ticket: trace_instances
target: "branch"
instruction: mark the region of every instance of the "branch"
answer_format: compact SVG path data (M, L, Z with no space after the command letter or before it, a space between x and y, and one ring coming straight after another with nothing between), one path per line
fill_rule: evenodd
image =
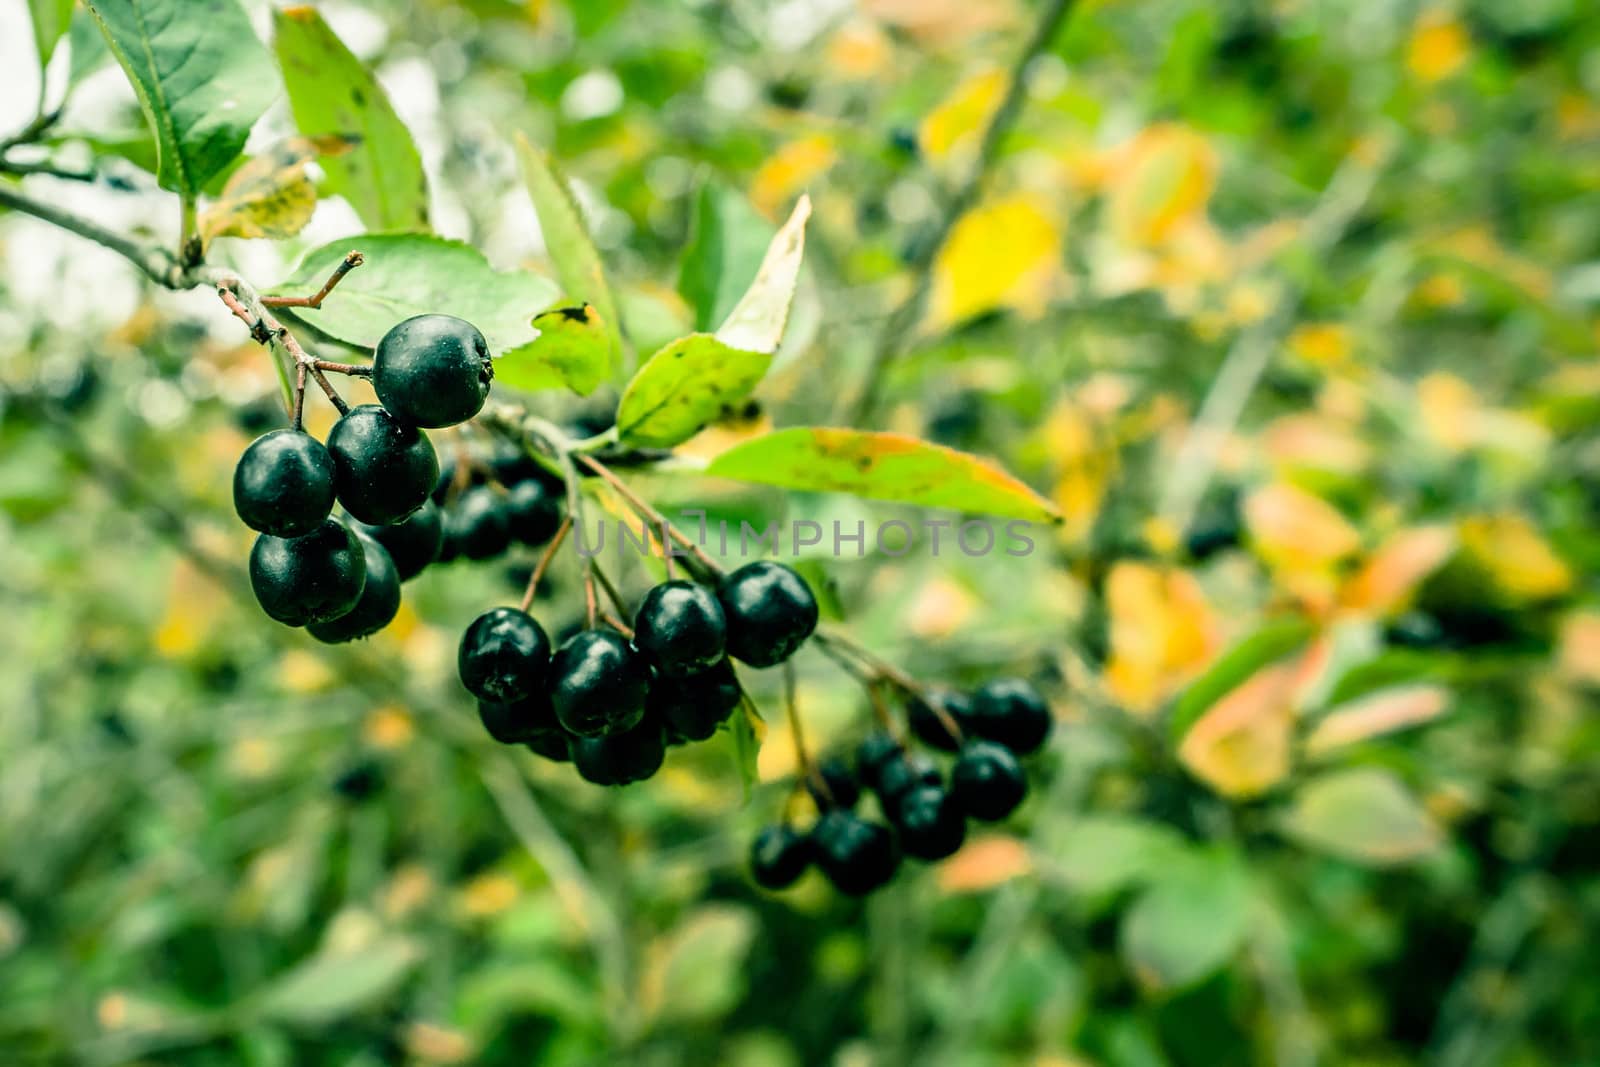
M871 416L878 402L884 376L889 364L905 352L931 286L933 263L947 241L955 225L976 201L983 181L996 158L1000 144L1022 112L1028 68L1042 54L1071 11L1073 0L1050 0L1042 10L1032 35L1012 66L1003 97L985 129L976 158L967 177L948 200L931 239L925 243L909 267L916 278L911 293L885 319L860 391L851 405L844 425L861 425Z
M1292 287L1282 290L1269 313L1235 339L1178 449L1163 490L1159 510L1180 537L1186 532L1212 478L1223 443L1239 421L1248 400L1293 321L1301 299L1301 293ZM1339 242L1350 222L1371 194L1388 153L1386 143L1374 159L1362 153L1350 158L1336 172L1303 225L1301 248L1311 258L1319 257Z
M110 230L90 220L34 199L5 184L0 184L0 205L35 217L101 245L120 255L132 263L157 284L170 289L189 289L206 282L205 271L185 269L170 252L154 244L142 242Z

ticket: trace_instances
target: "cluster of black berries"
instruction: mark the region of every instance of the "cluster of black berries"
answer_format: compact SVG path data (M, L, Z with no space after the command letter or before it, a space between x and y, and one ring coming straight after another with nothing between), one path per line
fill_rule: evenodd
M1047 704L1032 685L1020 679L993 679L969 695L952 689L913 695L906 712L911 734L929 748L954 755L947 780L939 765L925 753L911 751L887 731L868 736L857 749L853 768L839 756L821 761L805 783L822 814L807 832L785 823L765 827L753 841L750 862L754 880L765 889L782 889L793 883L814 863L838 891L860 897L886 884L897 871L902 855L925 861L940 860L957 852L964 842L968 818L994 822L1009 816L1026 796L1027 782L1019 758L1039 750L1050 732L1052 719ZM872 791L888 825L856 814L863 786Z
M436 560L442 564L457 560L486 561L503 556L515 543L535 548L547 544L561 527L562 513L562 481L521 450L509 448L459 468L454 459L443 462L438 482L426 510L436 513L443 532Z
M250 579L257 599L269 617L292 626L306 626L319 641L341 642L367 636L386 626L399 609L400 583L418 573L440 554L441 516L428 500L439 479L438 456L423 429L454 425L476 416L486 400L492 377L490 354L482 334L468 322L447 315L429 314L410 318L391 329L377 345L370 373L380 404L359 405L342 415L323 444L298 428L272 431L252 442L236 466L233 487L236 512L259 535L250 555ZM330 516L336 500L355 525Z
M624 785L651 777L661 766L667 746L708 739L740 704L742 690L729 658L757 667L774 666L791 656L812 633L818 621L818 605L808 585L791 568L761 560L739 568L711 587L688 580L670 580L650 589L636 613L631 640L613 628L590 628L579 631L554 650L543 627L527 611L496 607L477 618L467 629L459 646L458 667L462 682L479 701L480 717L491 736L504 743L522 743L546 758L573 763L582 778L600 785Z

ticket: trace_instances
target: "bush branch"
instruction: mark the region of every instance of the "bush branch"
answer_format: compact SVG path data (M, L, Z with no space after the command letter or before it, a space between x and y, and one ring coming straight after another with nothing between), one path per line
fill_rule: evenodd
M913 289L886 318L872 350L870 362L861 387L850 407L845 425L861 425L874 413L889 364L906 351L932 284L932 265L960 218L972 207L1002 142L1021 113L1029 68L1048 46L1072 10L1073 0L1049 0L1041 12L1032 34L1009 72L1004 95L985 129L973 164L965 179L947 200L931 239L924 243L910 266L914 279Z

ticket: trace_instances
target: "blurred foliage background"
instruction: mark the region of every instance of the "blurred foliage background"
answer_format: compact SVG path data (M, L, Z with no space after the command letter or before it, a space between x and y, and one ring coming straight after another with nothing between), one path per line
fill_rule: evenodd
M1021 670L1050 687L1060 725L1022 815L863 904L836 897L813 875L780 898L757 893L741 869L749 837L781 807L794 760L782 723L772 719L748 804L726 743L677 752L650 784L610 791L487 741L453 675L455 639L468 619L518 588L528 565L435 568L415 582L397 625L358 648L325 648L259 617L243 580L249 534L230 514L230 471L245 442L282 421L271 363L208 295L158 292L108 252L16 214L0 216L0 1053L4 1063L978 1065L1600 1064L1600 717L1600 362L1600 15L1579 0L1083 0L1022 71L1015 61L1052 5L1012 0L347 1L317 8L379 77L422 152L432 226L508 266L549 267L509 142L513 131L548 149L574 182L639 347L715 322L800 192L813 197L805 286L759 413L690 442L703 455L763 426L865 419L999 459L1057 502L1067 520L1027 559L946 554L809 560L858 637L918 676L961 683ZM63 167L97 156L91 182L20 178L29 193L171 241L177 225L133 97L79 9L50 69L41 109L67 102L48 149ZM911 514L827 496L788 496L662 476L639 481L659 502L828 521ZM218 238L211 254L269 285L307 249L364 228L347 203L328 197L297 239L270 243ZM814 654L801 659L802 710L823 747L850 744L868 726L864 698ZM4 0L4 133L25 126L41 97L26 4ZM561 571L539 610L555 628L577 616L573 574ZM534 401L568 423L603 415L605 396ZM1019 76L1014 126L993 146L982 131ZM280 100L251 149L293 130ZM921 314L891 317L922 286ZM948 210L978 168L967 211Z

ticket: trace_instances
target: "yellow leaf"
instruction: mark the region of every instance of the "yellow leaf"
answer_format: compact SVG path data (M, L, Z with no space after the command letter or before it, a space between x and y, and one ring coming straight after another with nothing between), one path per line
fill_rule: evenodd
M1030 873L1033 865L1025 845L1013 836L989 835L968 841L960 851L939 865L937 872L937 885L944 894L979 892Z
M1055 223L1037 199L1022 193L979 205L958 220L935 263L930 310L931 323L940 328L982 313L1007 306L1034 313L1042 309L1050 282L1056 273L1061 237Z
M1302 324L1292 332L1286 345L1293 355L1307 363L1324 370L1332 370L1346 367L1350 364L1353 348L1349 327L1338 323Z
M1121 704L1135 714L1148 713L1202 670L1217 652L1220 641L1219 626L1196 579L1185 571L1134 561L1121 561L1113 566L1106 579L1106 597L1110 631L1110 655L1106 670L1106 685Z
M1429 684L1416 684L1385 689L1346 703L1328 712L1318 723L1305 742L1306 753L1312 757L1322 756L1341 747L1424 723L1437 717L1447 709L1448 692L1440 686Z
M409 714L398 705L385 705L370 712L363 725L363 739L371 747L386 751L398 749L409 743L416 730Z
M1277 418L1265 430L1261 438L1265 453L1277 469L1330 471L1353 476L1365 470L1371 459L1371 447L1358 433L1342 421L1311 413L1297 413Z
M891 44L886 34L877 26L867 20L853 20L840 27L829 40L827 46L827 69L840 77L859 80L876 76L885 70L892 58Z
M475 1053L475 1048L470 1038L460 1031L428 1022L414 1021L405 1026L403 1041L408 1052L419 1060L430 1063L451 1064L470 1062Z
M1106 488L1116 469L1117 453L1102 431L1099 421L1080 404L1070 400L1064 400L1053 409L1042 430L1043 442L1051 458L1061 466L1052 499L1061 510L1064 521L1062 536L1070 542L1085 538L1099 512Z
M1571 613L1561 624L1557 659L1561 673L1573 680L1593 686L1600 686L1600 611L1589 610Z
M214 581L185 559L181 558L175 563L169 582L165 614L154 631L154 648L159 655L171 658L184 658L202 648L213 632L213 625L219 613L224 610L225 597Z
M476 877L463 888L459 901L462 912L470 917L481 918L500 914L515 904L520 894L520 888L517 882L508 875L490 872Z
M984 128L1000 103L1007 81L1005 71L997 69L973 75L963 81L937 106L925 116L918 129L918 143L924 155L936 162L942 162L958 150L973 151Z
M1143 246L1162 244L1184 224L1203 215L1216 181L1218 163L1215 151L1202 134L1181 124L1163 123L1147 128L1115 152L1109 178L1108 209L1112 232L1124 245Z
M1300 677L1300 657L1290 657L1263 668L1227 694L1203 714L1186 733L1177 753L1180 761L1193 774L1220 794L1232 797L1258 796L1288 776L1294 716L1294 697Z
M833 166L839 156L834 138L827 134L816 134L790 142L781 147L759 167L751 181L750 196L753 203L762 213L773 214L782 209L785 204Z
M984 0L980 4L967 0L858 0L860 9L866 14L909 35L924 45L935 47L950 45L959 47L969 42L978 34L1006 26L1016 20L1015 0Z
M1471 48L1470 36L1464 26L1447 13L1433 10L1422 15L1414 29L1407 48L1407 67L1413 76L1427 84L1440 81L1459 70L1469 59Z
M205 243L222 236L249 238L287 238L299 232L311 218L317 201L316 190L305 169L319 154L330 155L349 150L349 142L334 138L293 138L281 142L244 163L228 180L219 199L201 214L198 227Z
M946 577L935 577L922 585L903 613L903 624L913 636L925 639L950 637L959 631L970 618L977 604L972 594L959 584Z
M1574 579L1571 570L1528 519L1520 514L1507 512L1493 515L1468 517L1461 521L1459 531L1463 547L1503 593L1518 600L1540 600L1560 595L1569 590Z
M1289 571L1312 570L1328 566L1353 553L1360 545L1359 532L1336 509L1316 496L1288 483L1275 483L1252 492L1244 503L1243 512L1255 548L1269 563Z
M1346 585L1342 599L1345 605L1354 610L1381 616L1391 615L1403 609L1420 583L1447 560L1456 549L1456 537L1453 529L1442 524L1401 530L1385 540Z
M281 656L275 674L281 687L288 693L307 694L328 689L339 680L325 661L313 652L302 649L291 649Z

